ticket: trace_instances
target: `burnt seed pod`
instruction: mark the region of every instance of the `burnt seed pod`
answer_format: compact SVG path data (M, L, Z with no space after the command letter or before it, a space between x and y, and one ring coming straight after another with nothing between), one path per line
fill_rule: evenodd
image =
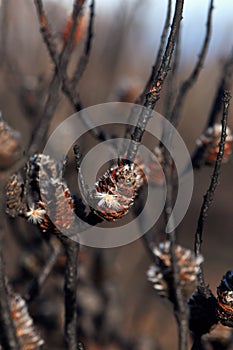
M11 315L15 328L21 350L39 350L44 343L42 339L35 329L33 321L28 312L25 300L21 296L17 294L13 294L10 299L10 303Z
M20 174L13 174L7 184L6 189L6 213L12 217L15 217L23 213L25 209L25 201L23 200L24 194L24 185L23 180Z
M212 327L218 323L216 312L217 304L217 300L213 294L210 289L208 289L198 286L196 291L192 295L192 296L188 301L189 308L190 312L189 317L189 325L190 331L197 336L201 336L209 332L212 328Z
M121 218L128 213L129 209L134 203L134 201L138 193L138 189L143 185L144 181L144 174L140 167L134 164L130 164L122 160L119 164L106 171L102 177L97 181L93 195L93 202L95 209L95 213L104 219L108 221L114 221Z
M213 127L209 127L204 134L203 133L197 141L198 148L199 147L204 147L205 150L204 155L205 163L208 165L214 165L216 160L219 149L219 143L221 138L222 126L221 124L216 123ZM223 163L224 163L228 162L231 155L232 155L233 143L233 136L232 132L228 126L225 133L227 134L226 139L224 153L223 160L222 158Z
M75 219L74 210L74 203L67 185L63 179L62 175L63 164L57 162L46 155L38 154L30 158L28 165L28 169L30 188L33 198L38 198L28 208L28 210L24 213L28 220L35 224L38 224L43 231L46 231L52 228L56 231L70 229L73 224ZM51 203L48 207L47 203ZM50 220L51 217L52 223Z
M229 270L223 277L217 289L218 300L217 315L220 322L224 325L229 327L233 327L233 270Z
M147 274L148 278L153 284L154 288L156 289L160 296L165 296L172 300L173 300L173 273L171 257L170 248L171 246L169 241L160 244L159 247L155 247L154 252L155 257L156 261L156 265L152 265L149 270ZM197 276L200 270L200 265L203 261L203 257L201 255L195 256L195 254L190 250L177 245L175 251L178 266L180 270L180 282L182 290L183 298L188 299L194 290L196 286L197 280Z

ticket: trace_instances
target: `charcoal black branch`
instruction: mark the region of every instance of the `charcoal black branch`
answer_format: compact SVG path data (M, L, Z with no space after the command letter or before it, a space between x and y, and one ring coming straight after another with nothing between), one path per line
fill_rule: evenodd
M131 136L132 141L129 146L127 153L127 157L130 161L134 160L138 149L140 145L140 141L144 133L149 120L158 100L160 99L160 95L162 87L169 71L175 45L177 38L179 34L180 23L182 19L183 6L184 2L183 0L177 0L176 2L175 11L172 24L170 34L167 43L166 49L164 53L160 67L154 79L151 83L151 87L149 92L145 94L142 103L145 108L143 108L140 114L137 126L135 128Z
M213 2L214 4L214 0L211 0L210 3L208 11L206 27L206 32L203 43L202 48L195 66L189 77L183 82L179 90L178 97L177 95L176 101L171 113L170 120L173 124L174 125L176 126L180 117L180 113L183 105L185 101L185 98L188 92L193 86L194 84L197 80L204 63L208 50L212 29L212 15L214 7Z
M77 350L78 348L77 320L77 294L78 272L78 260L79 244L76 242L66 237L61 236L61 241L65 249L66 258L65 277L64 291L65 299L65 327L66 345L68 350Z
M207 122L204 128L203 133L210 127L213 127L222 110L222 97L225 90L230 90L232 85L233 67L233 50L232 50L223 65L222 72L219 81L218 85L209 115L207 119ZM196 148L192 156L192 164L194 168L200 168L203 163L203 158L208 144L203 144L202 147L196 147Z
M54 267L61 252L61 247L59 243L56 238L57 237L52 237L50 241L50 246L51 252L50 250L50 255L46 261L46 262L39 274L31 283L29 287L28 291L24 299L31 303L39 294L52 271Z
M220 173L221 166L223 157L226 138L227 135L226 132L228 116L229 107L230 103L231 95L229 91L225 91L222 98L223 104L222 126L221 137L219 144L219 149L216 160L209 187L204 197L199 216L195 237L195 241L194 250L196 255L201 254L202 240L203 232L204 228L204 224L207 218L210 207L213 201L216 189L218 184ZM201 272L199 276L199 284L203 287L205 287L203 272Z
M9 301L9 297L6 282L7 284L7 279L5 269L3 257L3 234L4 226L3 228L4 206L4 197L3 195L5 187L5 183L1 178L0 185L0 213L1 217L0 228L0 343L4 350L20 350L20 349L15 329L11 315L11 313Z
M43 37L55 66L53 77L49 86L48 95L41 118L32 135L29 146L29 154L33 154L38 152L38 148L42 146L46 139L49 127L55 111L57 106L59 102L59 95L62 84L62 82L66 80L67 76L67 69L71 56L72 47L75 33L78 23L78 19L81 13L82 7L85 0L75 0L73 6L72 19L73 21L71 31L67 41L64 45L63 49L56 59L56 53L54 52L55 48L53 43L52 36L44 35L51 30L47 29L42 31ZM41 27L46 27L48 22L45 13L43 9L43 4L42 0L35 0L35 5L37 10L39 22L41 23Z
M87 37L85 46L84 51L79 60L73 75L71 82L71 90L75 89L83 74L85 70L88 63L91 51L93 38L94 33L93 32L94 21L95 9L95 0L92 0L91 4L90 5L90 17L89 21Z

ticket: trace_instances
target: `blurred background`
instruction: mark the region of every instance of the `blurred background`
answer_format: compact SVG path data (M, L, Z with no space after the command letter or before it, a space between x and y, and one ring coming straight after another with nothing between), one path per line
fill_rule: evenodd
M114 349L133 349L137 350L176 349L176 327L170 303L158 297L146 278L146 272L151 262L141 239L131 244L118 248L102 250L85 247L81 247L78 295L79 330L87 350ZM96 7L93 45L88 66L78 86L82 103L86 107L105 102L118 101L133 102L143 89L148 78L156 55L165 18L167 1L144 0L114 1L96 0ZM20 4L12 0L8 0L6 8L0 2L1 30L0 85L0 109L4 118L12 127L20 132L23 148L27 145L31 133L42 110L53 71L53 66L41 37L36 12L33 1L21 0ZM233 46L232 34L233 28L233 5L231 0L216 1L214 5L212 35L205 63L197 82L186 98L178 130L179 130L191 154L206 122L221 75L223 62L230 53ZM214 294L223 274L233 267L232 255L233 237L232 199L233 195L232 179L233 175L232 159L222 167L220 183L205 226L203 252L205 259L204 269L206 280ZM37 275L49 252L35 227L20 219L10 220L5 237L5 255L6 267L15 290L24 294L31 278ZM63 285L64 259L61 257L41 294L30 306L30 310L42 335L46 342L46 349L64 349L63 326ZM209 1L194 1L186 0L182 25L180 59L176 87L189 75L196 61L204 39ZM209 184L212 168L205 167L195 172L195 181L192 202L184 219L178 228L178 242L186 247L192 248L199 212L204 194ZM64 30L72 9L72 1L45 0L46 11L58 45L62 48ZM88 23L88 2L85 6L81 37L73 49L70 74L83 49ZM51 125L50 131L74 112L66 98L62 95ZM166 85L156 110L163 114ZM161 240L159 223L154 229L155 240ZM233 107L230 108L229 125L233 128Z

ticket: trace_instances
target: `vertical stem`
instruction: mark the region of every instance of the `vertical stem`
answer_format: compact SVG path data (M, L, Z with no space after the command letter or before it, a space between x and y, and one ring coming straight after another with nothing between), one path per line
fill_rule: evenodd
M194 250L196 255L201 254L202 239L205 221L207 217L209 209L213 201L216 188L217 188L220 172L222 161L224 155L224 151L226 138L226 132L228 116L228 112L230 103L231 95L229 91L224 91L223 100L223 108L222 125L222 129L221 138L219 144L219 149L216 160L215 165L211 179L209 187L204 197L199 217L196 231L195 238ZM205 287L203 272L202 270L199 276L199 284L204 287Z
M67 238L63 236L62 241L65 248L66 256L65 282L64 288L65 298L65 332L67 348L69 350L77 350L78 346L77 327L77 301L76 297L77 289L77 280L78 258L79 245L78 243Z
M0 179L0 213L1 217L0 226L0 342L2 345L4 350L19 350L19 346L15 330L11 316L11 312L9 304L8 295L6 284L6 278L3 259L3 253L2 255L3 247L2 236L3 228L2 224L4 216L3 196L5 185L4 187L4 182Z

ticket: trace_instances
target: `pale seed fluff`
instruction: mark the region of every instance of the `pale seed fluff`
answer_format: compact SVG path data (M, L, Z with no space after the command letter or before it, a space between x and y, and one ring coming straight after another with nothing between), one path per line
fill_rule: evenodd
M35 208L35 207L34 203L30 208L29 206L29 211L26 212L25 215L28 219L28 221L34 224L40 224L43 220L45 213L46 215L46 210L45 210L41 208Z
M96 198L100 198L100 202L99 200L98 205L100 207L105 207L105 206L111 209L115 210L119 210L121 207L119 203L117 197L119 196L113 194L105 193L96 192L95 197Z

